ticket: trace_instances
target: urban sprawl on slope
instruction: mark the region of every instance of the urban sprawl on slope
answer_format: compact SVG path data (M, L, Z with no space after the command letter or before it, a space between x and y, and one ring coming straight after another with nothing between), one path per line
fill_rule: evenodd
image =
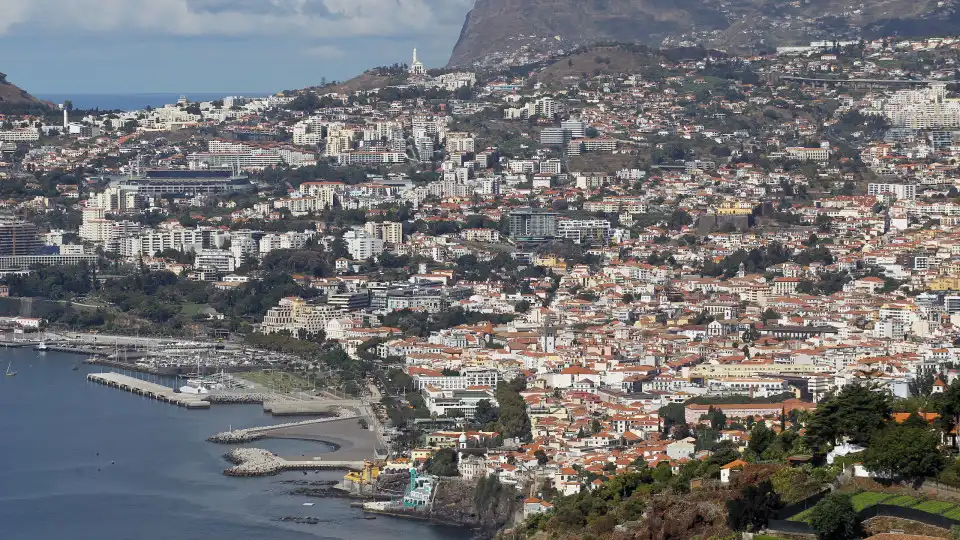
M8 300L31 298L32 315L6 318L7 326L229 338L290 355L289 369L336 375L347 393L361 393L364 376L378 381L392 426L392 459L436 475L499 481L526 498L519 533L569 526L605 533L643 514L608 501L604 511L572 510L566 501L619 489L643 500L640 484L689 492L704 482L736 487L734 472L754 468L752 490L772 476L778 502L801 500L781 479L802 473L814 492L840 476L846 453L852 476L885 479L956 475L952 415L959 413L960 307L960 98L956 97L960 39L933 39L811 44L747 59L695 48L676 54L612 44L581 50L509 73L432 72L417 60L369 71L384 84L369 91L338 83L256 99L236 97L129 112L72 111L4 115L0 132L0 267ZM909 435L937 455L923 471L879 459L876 441L891 434ZM725 519L710 526L756 531L767 521ZM865 424L853 427L831 415L848 407ZM426 505L421 484L407 491L411 507Z

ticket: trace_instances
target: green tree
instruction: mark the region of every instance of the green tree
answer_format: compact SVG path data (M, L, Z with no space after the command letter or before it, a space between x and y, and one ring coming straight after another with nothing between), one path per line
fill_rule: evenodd
M710 422L711 429L716 430L721 430L725 429L727 421L726 415L721 411L723 410L711 406L708 410L707 414L705 415Z
M499 420L499 411L491 404L490 400L484 399L478 402L474 417L474 421L478 424L483 425Z
M853 506L850 494L834 492L828 495L823 499L812 509L809 522L821 540L854 540L859 538L861 530L859 519Z
M531 433L531 423L527 411L525 402L519 393L525 386L525 381L521 376L508 383L498 385L496 395L499 406L499 418L500 430L503 437L510 438L518 437L524 440L529 440Z
M459 476L457 465L457 454L455 450L451 448L445 448L440 450L429 459L426 464L426 469L429 474L440 476Z
M865 453L864 464L868 470L880 473L891 477L912 479L935 476L942 470L946 463L945 457L939 450L940 435L930 427L922 427L892 424L873 437Z
M748 449L758 456L762 454L776 441L777 437L776 433L768 428L765 423L760 422L752 429L750 436L750 440L748 444Z
M824 453L843 440L848 440L852 443L865 446L884 427L892 412L891 399L889 393L873 384L865 385L859 382L854 382L847 385L835 396L819 404L806 427L806 442L808 447L819 453Z
M960 377L951 383L940 399L940 420L943 431L948 434L952 433L960 423ZM954 438L954 444L956 447L956 441Z
M774 491L772 483L768 480L760 483L747 485L743 490L739 498L727 500L728 518L728 525L731 529L740 531L744 530L757 531L764 528L775 512L781 505L779 495Z

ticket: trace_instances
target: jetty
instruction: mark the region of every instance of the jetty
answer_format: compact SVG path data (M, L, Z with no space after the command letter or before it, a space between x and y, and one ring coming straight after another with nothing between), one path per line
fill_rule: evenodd
M250 448L239 448L225 454L225 458L236 465L223 471L225 475L230 476L250 477L275 475L285 471L304 470L324 470L363 469L365 461L348 461L326 460L321 457L294 459L282 458L264 449Z
M210 402L205 400L203 396L179 393L168 387L162 385L115 373L87 374L87 380L93 382L115 388L160 401L173 404L191 409L206 409L210 407Z
M358 417L348 412L342 412L341 414L333 417L300 421L274 425L240 429L215 434L207 439L210 442L225 444L236 444L249 442L261 439L268 436L274 431L286 428L291 428L347 419Z

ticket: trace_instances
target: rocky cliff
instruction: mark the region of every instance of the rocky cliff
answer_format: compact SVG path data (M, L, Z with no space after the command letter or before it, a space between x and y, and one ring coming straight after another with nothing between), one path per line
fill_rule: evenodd
M914 36L951 34L960 28L959 0L802 0L796 3L777 0L477 0L474 8L468 15L450 60L450 66L521 64L537 59L538 54L560 53L588 44L607 41L634 42L660 46L696 44L728 50L768 50L776 46L805 44L812 40L852 40L896 34Z

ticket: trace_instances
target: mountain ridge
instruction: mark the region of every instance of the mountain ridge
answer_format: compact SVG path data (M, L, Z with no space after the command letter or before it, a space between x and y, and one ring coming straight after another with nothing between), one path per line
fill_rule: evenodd
M774 0L478 0L467 15L458 40L452 52L448 67L488 67L523 64L539 54L555 54L599 42L631 42L660 47L698 45L736 52L767 52L778 46L805 44L810 41L870 39L894 34L917 37L955 33L960 29L960 0L806 0L790 3Z
M5 73L0 72L0 112L4 114L34 112L40 109L49 108L50 104L43 102L26 91L8 81Z

